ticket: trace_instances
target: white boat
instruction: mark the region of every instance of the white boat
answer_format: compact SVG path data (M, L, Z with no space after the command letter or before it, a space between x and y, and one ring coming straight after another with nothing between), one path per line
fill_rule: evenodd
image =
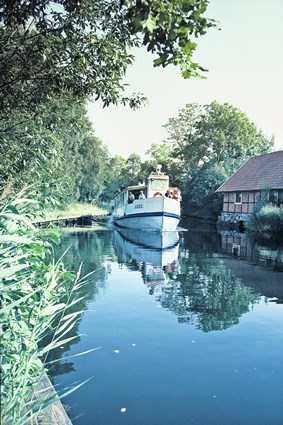
M150 174L146 182L141 182L135 186L129 186L121 191L116 195L114 200L113 219L115 224L121 227L133 229L159 231L175 231L180 220L180 192L176 189L171 189L173 197L168 197L164 195L170 193L169 177L161 172L161 165L157 164L156 171ZM133 199L130 199L131 195Z

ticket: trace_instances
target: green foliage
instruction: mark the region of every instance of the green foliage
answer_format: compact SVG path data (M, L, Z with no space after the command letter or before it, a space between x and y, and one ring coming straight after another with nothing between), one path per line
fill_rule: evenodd
M2 130L2 142L0 146L0 190L5 188L9 181L13 181L14 188L18 190L24 185L30 186L30 192L33 191L35 197L44 203L53 205L66 204L78 200L87 200L98 199L105 186L105 179L104 172L108 162L109 156L108 150L95 135L90 122L86 114L84 103L76 101L72 96L67 95L52 99L47 103L38 107L35 116L31 116L24 110L16 109L0 123L0 139Z
M126 159L120 156L116 156L110 159L109 163L108 168L105 173L106 185L105 183L106 188L101 197L102 201L110 202L114 197L115 194L118 190L131 184L137 184L138 179L142 177L142 162L140 156L137 154L132 154Z
M142 95L124 96L124 79L127 68L133 61L133 57L129 52L132 47L146 46L148 51L155 54L154 66L179 65L184 77L197 76L203 68L191 60L196 45L194 40L216 24L204 17L208 0L181 0L164 2L160 0L138 1L127 0L123 1L88 0L81 2L74 0L47 1L33 0L28 2L3 1L0 7L0 191L12 181L15 189L19 190L24 185L30 186L36 198L53 206L78 201L109 200L121 183L128 184L134 181L142 169L140 158L134 156L128 158L122 169L112 173L116 168L115 159L110 160L107 149L95 136L87 119L84 105L88 98L101 99L104 105L123 103L135 108L145 100Z
M128 180L125 175L124 171L126 167L126 159L121 156L114 156L109 160L109 164L108 169L105 176L106 183L106 187L101 197L102 201L110 202L113 198L118 189L127 185Z
M82 138L77 145L78 155L73 176L76 175L76 185L79 195L79 200L85 202L98 201L105 189L106 183L107 183L105 178L109 161L109 153L107 147L90 131L82 137Z
M107 213L109 208L103 208L94 204L95 203L74 203L63 209L54 209L46 211L46 218L70 217L71 217L83 215L98 215L105 214Z
M34 215L37 203L28 199L18 198L5 204L1 203L0 221L1 225L0 236L0 249L1 339L2 346L1 355L1 418L3 423L23 424L29 422L30 417L40 409L33 397L46 366L39 360L44 360L50 350L70 341L73 337L68 337L68 332L76 323L79 316L70 314L64 317L64 313L77 301L73 296L79 289L82 283L66 271L61 261L54 264L52 257L52 247L54 243L59 243L59 236L58 231L53 229L43 230L35 229L30 220ZM39 342L51 331L53 336L49 344L39 349ZM41 409L52 402L52 398L43 402ZM59 317L58 327L54 328L54 321Z
M141 33L142 37L142 44L146 46L149 52L157 53L158 57L154 61L155 66L166 66L170 64L179 65L181 69L183 77L188 78L192 76L199 76L199 71L204 71L206 70L192 60L192 55L197 45L195 39L200 35L204 35L209 27L215 26L214 21L205 19L202 15L206 12L208 1L202 0L193 1L191 0L165 2L161 0L153 0L151 1L143 1L129 2L130 6L127 15L130 31L133 34Z
M150 172L155 169L155 164L160 163L162 166L162 171L169 175L170 181L171 186L178 186L182 183L180 178L182 174L180 164L177 157L175 156L174 147L170 144L163 143L161 144L152 144L148 151L146 153L151 159L145 162L142 167L147 177Z
M0 93L0 110L11 111L18 106L30 109L35 105L46 101L51 96L67 91L77 98L91 96L102 99L104 105L121 102L136 108L144 99L139 94L129 98L122 95L124 89L123 80L127 67L133 62L133 56L128 52L132 47L144 45L148 51L155 53L157 57L154 62L155 66L179 65L185 78L196 75L204 69L192 61L192 54L196 47L195 38L206 33L208 28L215 25L213 21L204 18L208 0L181 0L164 2L160 0L139 1L127 0L120 1L88 0L81 2L74 0L56 0L52 2L32 0L28 2L2 1L0 7Z
M168 133L168 140L173 146L175 155L186 169L184 171L188 173L191 168L196 168L204 156L206 151L206 146L199 146L196 135L196 128L198 120L201 115L202 107L194 103L192 104L187 104L184 108L179 111L178 117L170 118L164 127L165 127Z
M214 164L209 164L204 166L199 170L193 172L187 184L186 196L188 199L188 208L190 208L190 203L197 207L210 206L211 211L217 212L221 205L221 198L215 194L215 190L229 177L225 169L222 165Z
M246 224L247 231L258 240L266 240L283 241L283 206L278 207L277 205L263 203L261 206L259 206L249 218Z
M127 158L124 172L129 183L127 184L134 184L136 183L138 178L139 178L141 167L142 162L140 156L137 154L133 153Z
M254 123L250 121L246 114L231 105L226 103L222 104L215 101L210 104L202 106L195 104L187 104L179 113L178 118L171 118L165 126L169 134L168 140L172 143L175 148L175 153L178 155L189 173L191 169L201 168L205 163L222 163L226 167L227 159L230 170L237 169L240 163L254 155L264 154L272 149L274 142L263 135L261 131L257 129Z
M169 119L165 127L168 132L168 141L172 143L174 155L179 160L182 171L182 191L196 206L202 206L217 200L213 192L248 159L252 156L266 153L271 150L274 144L274 139L269 140L248 118L245 113L227 103L221 104L215 101L210 104L202 106L195 104L187 104L179 113L178 117Z

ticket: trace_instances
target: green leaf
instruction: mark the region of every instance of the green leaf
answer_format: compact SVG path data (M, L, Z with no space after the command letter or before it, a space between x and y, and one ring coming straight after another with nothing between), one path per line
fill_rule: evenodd
M25 296L22 297L17 300L18 301L13 302L10 304L1 308L0 310L0 314L2 314L8 311L10 311L16 307L17 307L22 304L24 304L27 299L32 297L38 290L34 290Z
M2 279L13 276L16 273L21 270L29 267L29 265L27 264L21 264L17 265L5 268L0 270L0 279Z
M62 303L55 305L46 307L41 313L41 316L47 316L52 315L60 310L61 310L66 307L66 304Z
M156 22L154 18L153 19L152 15L149 15L149 16L145 22L144 21L143 26L147 28L150 33L154 33L153 32L156 27Z

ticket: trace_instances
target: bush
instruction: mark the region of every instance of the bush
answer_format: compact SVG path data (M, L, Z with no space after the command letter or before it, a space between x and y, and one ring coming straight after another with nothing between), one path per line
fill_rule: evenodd
M257 239L266 239L279 241L283 241L283 206L278 207L278 206L271 204L267 204L258 209L254 213L246 223L247 231L253 236Z

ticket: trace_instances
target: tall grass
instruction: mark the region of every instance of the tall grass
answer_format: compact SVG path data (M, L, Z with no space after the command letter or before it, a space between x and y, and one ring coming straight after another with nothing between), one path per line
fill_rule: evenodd
M61 259L56 264L53 259L53 244L60 241L58 230L52 229L38 229L32 225L32 220L38 213L38 204L32 200L19 197L6 203L0 199L0 290L1 304L0 308L1 322L0 328L1 334L1 423L6 424L19 425L30 423L32 418L53 401L52 397L45 400L39 406L34 399L34 394L41 379L46 370L46 359L49 351L70 342L76 336L68 337L68 333L74 326L80 316L80 312L70 313L68 309L81 300L79 292L84 281L79 279L79 275L75 276L66 270ZM47 346L40 348L39 343L46 337L48 333L52 333L53 337Z

